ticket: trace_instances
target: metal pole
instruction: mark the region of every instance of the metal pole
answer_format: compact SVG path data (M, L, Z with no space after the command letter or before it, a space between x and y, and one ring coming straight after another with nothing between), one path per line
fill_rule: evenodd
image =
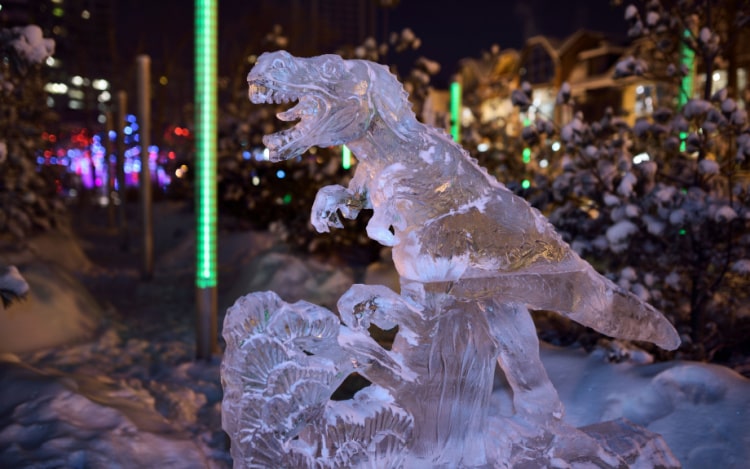
M217 349L217 212L218 208L217 197L217 69L217 24L218 0L195 0L195 113L196 135L196 173L195 180L196 198L196 306L197 310L196 355L197 359L210 359Z
M126 126L127 106L127 93L121 90L117 94L117 124L115 127L117 133L116 152L116 169L117 191L120 203L119 208L119 226L121 241L121 249L126 250L129 246L129 240L127 232L126 200L125 179L124 167L125 151L124 130Z
M116 169L112 159L114 153L113 148L114 146L111 139L111 134L114 130L113 113L109 110L106 114L106 120L104 136L104 141L106 168L106 182L104 185L106 192L107 199L108 221L110 229L116 228L116 217L114 199L115 181L114 183Z
M147 279L151 278L153 274L153 234L152 189L149 152L150 143L151 105L150 100L151 96L150 89L150 57L146 55L138 55L137 60L137 97L141 168L139 180L143 234L142 238L143 258L143 277Z

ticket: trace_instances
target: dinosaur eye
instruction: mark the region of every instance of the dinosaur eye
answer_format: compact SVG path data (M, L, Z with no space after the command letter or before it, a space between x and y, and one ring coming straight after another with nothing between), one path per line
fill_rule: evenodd
M332 61L328 61L323 64L322 70L322 74L325 76L331 77L339 75L342 65L338 62Z
M274 69L283 69L285 66L284 60L277 58L272 63L271 67Z

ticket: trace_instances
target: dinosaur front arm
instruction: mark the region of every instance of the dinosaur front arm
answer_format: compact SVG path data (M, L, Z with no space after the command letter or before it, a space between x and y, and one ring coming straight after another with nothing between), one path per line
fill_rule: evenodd
M354 219L362 208L366 208L366 204L362 196L352 192L348 189L339 185L330 185L322 188L318 191L312 209L311 218L311 222L315 228L319 233L330 232L329 227L344 228L339 216L339 212L345 217L349 219Z
M339 215L339 211L346 219L355 219L361 210L372 208L364 181L364 172L358 167L351 181L348 188L338 185L332 185L321 188L316 195L311 214L311 222L319 233L330 232L329 227L343 228Z

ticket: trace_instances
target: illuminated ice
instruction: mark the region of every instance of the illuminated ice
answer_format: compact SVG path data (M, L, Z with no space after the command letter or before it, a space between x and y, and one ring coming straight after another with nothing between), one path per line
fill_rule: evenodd
M248 294L228 310L224 326L227 347L221 370L224 387L223 425L231 439L235 467L483 468L488 467L624 467L634 464L680 467L660 437L623 420L578 429L564 422L564 409L539 358L539 345L529 309L551 310L612 337L652 342L668 350L676 349L680 341L674 328L658 311L594 271L560 237L541 214L494 179L445 133L417 122L401 83L382 65L330 55L300 59L281 51L263 54L248 76L250 101L257 103L299 101L279 119L299 121L290 129L264 137L271 161L279 161L299 156L312 146L348 145L358 159L356 172L348 187L330 185L320 190L313 204L311 222L320 233L342 225L339 217L355 218L362 209L374 210L366 234L393 249L393 259L401 280L400 293L379 285L354 285L338 302L338 315L308 302L286 303L270 292ZM513 391L513 415L491 412L493 383L498 366ZM330 396L351 373L357 373L373 383L348 400L334 402ZM370 337L371 325L385 330L398 328L390 350Z

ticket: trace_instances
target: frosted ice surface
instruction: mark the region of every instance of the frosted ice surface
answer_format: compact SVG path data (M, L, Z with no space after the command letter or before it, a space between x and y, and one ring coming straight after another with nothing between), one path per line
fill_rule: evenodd
M393 248L393 260L402 282L399 294L383 286L355 285L338 301L339 316L309 303L286 304L271 292L248 294L229 309L223 329L228 348L221 368L225 389L223 416L237 467L278 467L279 462L292 467L513 467L522 462L540 467L624 467L637 456L621 454L608 443L619 437L630 442L629 450L646 448L668 467L678 466L658 437L625 430L626 425L610 425L598 433L575 429L563 421L564 409L539 358L538 341L529 309L548 309L616 338L649 341L670 350L680 345L676 331L657 310L595 272L560 237L541 214L494 179L445 133L417 122L400 82L382 65L330 55L300 59L282 51L262 55L248 76L250 100L255 103L298 101L278 118L297 122L292 128L264 137L273 161L297 157L313 146L347 145L358 158L357 169L348 187L337 185L321 188L313 204L311 220L318 232L342 227L340 217L355 218L362 209L373 209L367 236ZM494 373L498 365L512 388L515 415L510 419L488 416ZM333 402L329 397L349 374L356 372L373 383L348 401ZM398 328L390 350L375 341L368 332L371 324L383 329Z

